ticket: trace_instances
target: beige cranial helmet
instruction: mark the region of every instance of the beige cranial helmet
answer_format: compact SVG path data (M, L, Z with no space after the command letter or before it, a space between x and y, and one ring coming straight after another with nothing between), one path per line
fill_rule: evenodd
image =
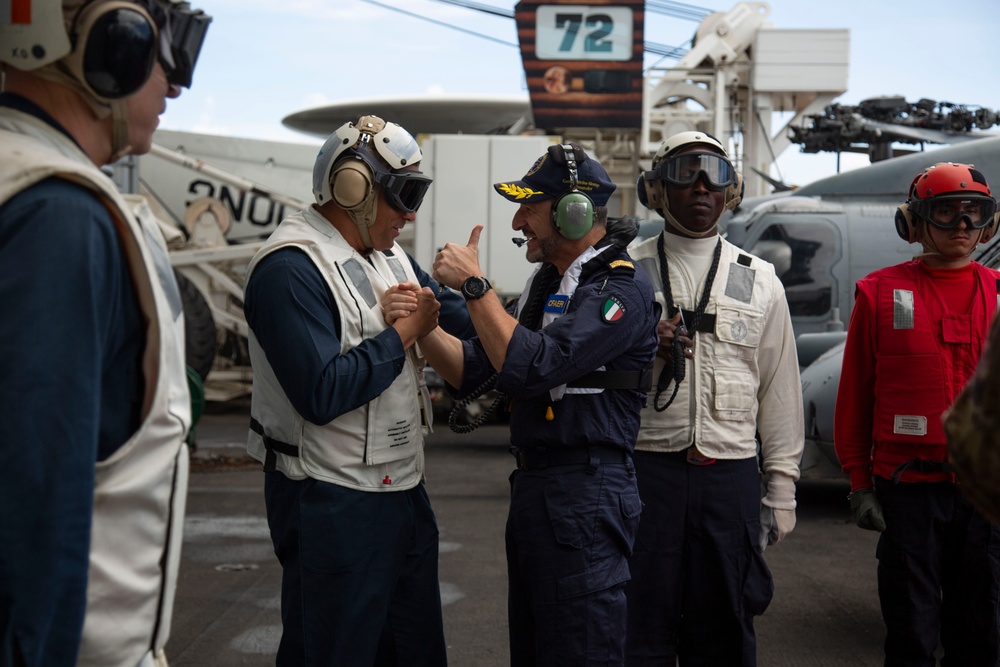
M725 190L724 204L725 210L733 210L742 199L743 184L741 175L736 171L723 146L717 139L704 132L689 131L674 135L663 141L654 156L651 170L641 173L637 182L637 191L640 202L646 207L657 211L673 227L686 236L701 236L715 233L714 229L698 235L680 224L670 212L666 186L683 187L690 186L699 178L704 178L710 189ZM705 150L679 153L682 148L694 145L704 146Z
M418 164L423 156L416 140L398 124L385 121L377 116L367 115L354 122L346 123L333 132L320 149L313 171L313 192L316 202L322 205L332 200L349 214L357 226L365 247L372 248L369 228L375 223L379 191L383 192L392 207L405 213L416 212L433 180L420 172L405 168Z

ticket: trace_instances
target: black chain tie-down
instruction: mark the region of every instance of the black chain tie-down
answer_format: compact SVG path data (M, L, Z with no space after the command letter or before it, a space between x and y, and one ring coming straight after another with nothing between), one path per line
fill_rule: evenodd
M686 361L684 354L685 348L680 336L687 336L693 339L708 302L721 257L721 237L714 250L713 260L700 298L689 326L682 319L673 339L670 364L664 364L658 377L654 399L654 409L658 412L664 412L676 397L680 383L685 379ZM672 319L679 310L674 303L668 272L668 266L664 248L664 232L660 233L657 246L662 286L668 319ZM659 405L660 397L672 379L674 383L672 394L664 405ZM668 365L671 369L668 376Z

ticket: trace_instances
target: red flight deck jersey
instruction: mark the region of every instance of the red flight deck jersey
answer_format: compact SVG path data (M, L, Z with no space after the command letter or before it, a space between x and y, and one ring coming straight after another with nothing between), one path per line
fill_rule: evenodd
M852 491L873 486L873 475L891 479L898 466L914 459L942 462L947 459L946 440L940 418L974 373L996 309L1000 273L975 263L959 269L931 269L918 259L873 272L856 284L855 304L850 321L835 412L834 436L836 452L844 470L850 475ZM905 482L954 480L950 473L906 470L899 480Z

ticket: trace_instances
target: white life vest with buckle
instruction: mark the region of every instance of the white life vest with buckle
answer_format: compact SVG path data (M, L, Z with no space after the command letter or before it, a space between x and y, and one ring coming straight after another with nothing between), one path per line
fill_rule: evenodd
M418 485L423 475L423 435L431 417L429 398L423 378L423 360L418 358L414 345L407 353L403 370L381 394L369 402L343 414L324 425L310 423L297 413L280 385L253 331L249 332L249 349L254 372L251 414L257 430L251 429L248 438L248 454L266 464L270 456L275 468L292 479L312 478L364 491L400 491ZM367 259L353 249L331 223L311 207L285 218L248 266L248 278L261 259L280 248L295 247L305 253L318 268L335 299L339 313L341 354L387 329L379 299L390 286L406 281L418 282L403 250L395 244L389 252L373 251Z

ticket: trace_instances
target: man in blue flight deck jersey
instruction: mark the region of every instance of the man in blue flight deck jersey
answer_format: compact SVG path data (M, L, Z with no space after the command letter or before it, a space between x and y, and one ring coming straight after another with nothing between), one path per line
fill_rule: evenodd
M631 458L657 343L656 324L660 313L648 278L636 270L624 249L636 234L635 224L607 224L607 203L615 188L604 168L575 144L553 145L520 181L495 184L498 193L520 205L512 224L527 239L527 260L540 264L518 302L507 312L481 272L478 257L479 225L473 231L468 245L447 244L434 263L434 277L465 295L478 338L462 342L436 329L419 344L437 372L466 396L496 374L496 388L511 397L511 440L519 468L511 475L511 499L506 533L509 585L508 604L511 664L520 667L623 665L626 621L625 582L630 578L628 564L641 508ZM388 323L418 307L418 286L404 283L382 297Z
M431 181L418 170L421 153L414 138L401 127L372 115L336 129L321 149L314 167L313 189L317 204L284 219L249 265L245 304L254 381L248 451L264 464L268 521L275 552L283 568L281 613L283 628L277 656L278 666L332 665L365 667L394 664L442 667L446 662L437 568L438 530L423 482L423 431L430 408L414 341L437 325L440 308L446 328L467 336L470 320L460 296L445 292L438 304L436 284L394 243L402 228L413 219ZM384 289L404 280L424 284L418 312L393 327L387 327L377 301Z

